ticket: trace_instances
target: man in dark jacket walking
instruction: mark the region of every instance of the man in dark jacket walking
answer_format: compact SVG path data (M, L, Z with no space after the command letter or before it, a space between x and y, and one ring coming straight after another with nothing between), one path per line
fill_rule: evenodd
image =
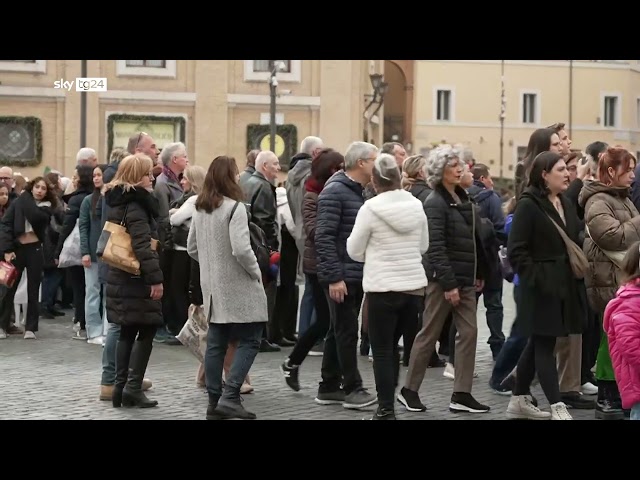
M357 362L358 317L363 295L363 264L350 258L346 250L346 242L352 231L358 211L364 203L363 189L369 182L378 150L376 146L363 142L353 142L345 153L345 170L337 173L328 180L318 199L315 240L318 278L321 285L325 288L329 305L331 327L326 337L322 368L322 379L315 402L324 405L342 403L345 408L359 409L373 404L378 400L364 388Z
M261 151L256 158L255 171L252 176L248 178L243 187L243 191L247 202L250 206L250 220L264 231L267 246L273 251L279 251L277 211L277 203L274 183L280 170L279 158L272 152L268 151ZM271 352L280 351L280 347L275 344L283 339L273 338L277 331L274 324L274 312L277 289L277 282L275 279L265 284L265 292L267 296L268 310L268 321L260 347L260 352Z

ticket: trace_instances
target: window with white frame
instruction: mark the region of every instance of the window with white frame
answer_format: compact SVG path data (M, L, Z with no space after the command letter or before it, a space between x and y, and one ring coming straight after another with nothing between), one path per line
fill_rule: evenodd
M137 67L158 68L166 68L166 60L126 60L126 67Z
M116 74L119 76L138 76L153 77L176 78L176 74L177 60L117 60Z
M527 124L536 124L537 114L537 94L533 93L522 93L522 123Z
M452 117L452 91L450 90L438 89L436 92L436 120L441 121L451 121Z
M608 95L604 97L604 102L603 123L604 127L617 127L619 100L619 96L608 96Z
M270 64L270 60L244 60L244 80L251 82L257 81L262 82L268 81L271 73ZM276 60L284 64L284 68L277 70L276 75L279 82L301 83L302 75L302 60Z
M253 60L253 72L271 72L270 64L270 60ZM281 62L285 65L283 69L282 66L279 66L278 72L287 73L291 73L291 60L280 60L277 62Z
M0 71L28 72L42 73L46 73L46 60L0 60Z

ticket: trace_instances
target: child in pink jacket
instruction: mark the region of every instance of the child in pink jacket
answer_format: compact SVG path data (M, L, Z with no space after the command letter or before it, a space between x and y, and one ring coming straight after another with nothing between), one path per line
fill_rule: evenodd
M610 354L624 409L631 409L631 420L640 420L640 241L630 247L621 264L625 284L618 290L615 298L609 302L605 310L603 325L604 329L608 335Z

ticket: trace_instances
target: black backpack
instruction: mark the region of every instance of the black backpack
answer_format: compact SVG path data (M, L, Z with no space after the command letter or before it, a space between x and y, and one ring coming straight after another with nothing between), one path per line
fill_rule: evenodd
M263 275L268 275L270 270L270 261L271 251L266 242L266 236L263 230L249 219L249 223L250 243L258 262L258 265ZM229 219L229 224L237 208L241 202L237 201L232 210Z

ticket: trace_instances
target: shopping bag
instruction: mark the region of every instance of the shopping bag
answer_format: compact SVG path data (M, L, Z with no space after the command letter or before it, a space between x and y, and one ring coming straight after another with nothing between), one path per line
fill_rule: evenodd
M77 221L71 233L64 241L62 250L60 253L58 261L58 268L65 268L73 266L82 266L81 242L80 241L79 223Z
M208 323L202 306L197 306L192 304L189 308L188 313L188 319L184 326L176 338L203 364L207 343Z

